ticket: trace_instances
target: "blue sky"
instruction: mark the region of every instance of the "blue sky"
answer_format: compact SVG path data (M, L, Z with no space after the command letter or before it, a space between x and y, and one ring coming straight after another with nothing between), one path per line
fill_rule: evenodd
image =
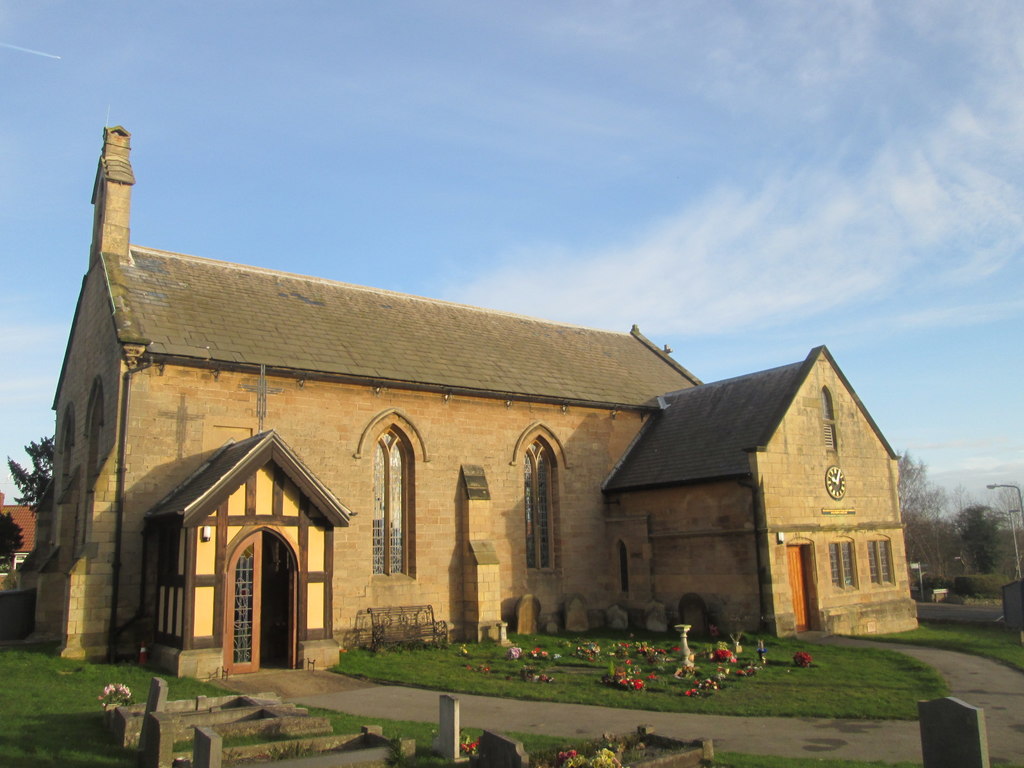
M104 125L123 125L133 133L133 243L622 331L634 324L706 382L802 360L815 345L827 344L893 446L927 462L933 479L987 501L986 483L1024 482L1024 364L1024 4L1017 2L523 2L168 2L0 0L0 256L4 285L0 314L0 455L23 460L22 445L53 430L52 395L90 242L92 184ZM15 494L10 478L0 475L0 491Z

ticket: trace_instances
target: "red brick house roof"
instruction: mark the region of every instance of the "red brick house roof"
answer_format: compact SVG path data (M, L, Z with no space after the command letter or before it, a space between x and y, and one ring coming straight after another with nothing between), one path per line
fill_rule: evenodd
M2 509L3 513L9 513L16 524L21 528L23 544L16 552L31 552L35 545L35 539L36 521L35 516L29 506L21 505L3 505Z

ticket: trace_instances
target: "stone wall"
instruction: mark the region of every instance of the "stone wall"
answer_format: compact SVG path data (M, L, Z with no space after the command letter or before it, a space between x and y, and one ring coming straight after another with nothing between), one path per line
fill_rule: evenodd
M801 387L792 406L766 448L752 455L752 464L761 489L767 525L765 553L771 569L772 620L781 634L793 632L793 598L790 586L786 547L801 543L809 545L813 554L811 629L860 633L901 631L916 626L914 605L910 598L904 542L897 495L897 464L856 398L827 359L822 356ZM829 543L849 540L853 546L856 575L855 586L836 587L832 580ZM872 583L868 563L868 541L890 542L892 582ZM834 451L825 444L821 388L827 387L832 397L836 443ZM846 495L837 500L826 492L825 473L831 465L841 467L846 477Z
M447 619L461 636L463 617L463 579L470 538L492 540L496 557L501 618L511 622L517 598L528 591L540 598L542 614L557 614L564 594L578 592L598 606L612 585L606 562L600 484L642 423L637 413L548 405L412 391L268 376L269 394L265 428L274 428L344 505L356 513L349 527L335 530L334 567L334 628L342 637L353 627L356 614L367 607L432 603L438 618ZM186 479L227 437L244 437L256 432L255 395L244 387L256 384L256 374L166 365L148 368L134 377L129 418L125 542L129 548L141 541L143 514L171 488ZM372 575L373 450L377 436L394 423L411 439L415 480L411 575ZM522 451L535 434L547 438L556 454L555 567L544 571L525 568ZM469 515L461 484L461 469L466 463L484 467L491 498L482 514Z

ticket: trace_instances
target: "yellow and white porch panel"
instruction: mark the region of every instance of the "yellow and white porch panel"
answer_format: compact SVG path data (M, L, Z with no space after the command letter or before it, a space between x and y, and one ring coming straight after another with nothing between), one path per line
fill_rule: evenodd
M220 673L242 673L266 667L293 668L314 665L322 669L337 662L339 646L333 637L332 609L333 539L335 527L347 526L351 514L305 466L274 430L222 447L197 472L147 514L147 538L155 550L154 659L158 665L178 675L206 677Z

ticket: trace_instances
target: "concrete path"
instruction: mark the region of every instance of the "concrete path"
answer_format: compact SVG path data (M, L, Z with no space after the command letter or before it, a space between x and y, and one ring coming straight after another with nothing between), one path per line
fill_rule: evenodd
M570 704L519 701L458 693L462 727L540 733L557 736L597 737L603 733L631 731L639 724L653 725L659 734L685 739L714 738L716 750L792 757L921 762L919 731L917 721L832 720L811 718L737 717L652 712ZM992 762L1024 765L1024 674L997 663L967 655L918 647L839 638L816 638L814 642L883 647L913 656L936 668L948 681L952 696L984 709ZM315 673L318 680L305 682L300 677L315 674L296 671L276 674L289 676L287 684L277 685L260 673L231 679L264 690L278 689L290 701L365 716L368 723L380 718L437 722L439 692L391 685L373 685L341 678L333 687L323 673Z

